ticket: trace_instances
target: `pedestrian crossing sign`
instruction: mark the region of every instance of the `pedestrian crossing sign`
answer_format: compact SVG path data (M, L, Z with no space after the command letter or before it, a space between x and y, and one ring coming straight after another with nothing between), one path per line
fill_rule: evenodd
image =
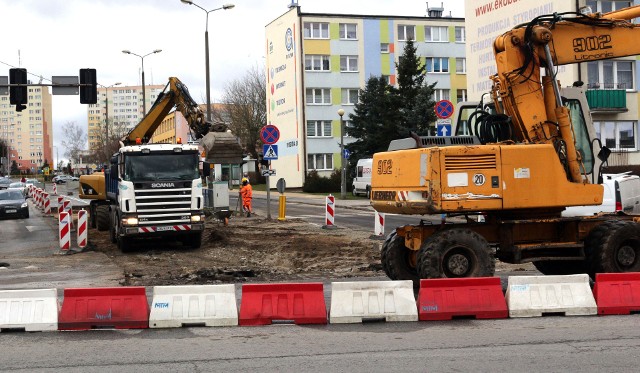
M278 145L265 145L267 144L263 145L263 159L266 160L277 160L278 158Z

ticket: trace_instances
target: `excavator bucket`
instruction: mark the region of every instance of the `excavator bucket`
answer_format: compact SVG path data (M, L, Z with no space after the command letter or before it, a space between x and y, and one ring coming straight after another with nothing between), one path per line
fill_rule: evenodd
M241 164L243 161L243 150L237 137L230 132L210 132L202 138L201 143L206 153L206 160L211 163L220 164Z

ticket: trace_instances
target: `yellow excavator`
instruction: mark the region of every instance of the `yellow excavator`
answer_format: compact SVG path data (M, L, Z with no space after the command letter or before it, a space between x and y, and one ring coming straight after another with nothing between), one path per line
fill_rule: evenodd
M187 87L177 78L172 77L147 114L121 141L121 148L110 158L110 166L103 172L80 176L80 198L90 200L90 224L100 230L109 230L111 239L123 252L130 249L132 240L149 237L162 237L180 240L186 246L196 248L200 246L204 225L202 184L199 170L200 152L197 145L183 144L179 141L174 144L153 144L149 142L154 132L160 125L168 113L175 108L186 119L194 139L202 139L207 161L222 164L241 164L243 151L237 138L229 132L224 124L213 124L207 121L203 112L189 94Z
M379 212L416 215L441 214L446 218L437 224L422 219L420 224L399 227L386 238L381 253L383 268L391 279L417 281L421 278L493 276L496 258L509 263L533 262L544 274L557 274L640 271L640 216L605 214L589 217L562 218L560 213L568 206L601 204L603 195L602 186L594 182L601 163L606 161L610 151L596 140L586 99L578 81L573 88L560 88L560 83L554 78L557 66L640 54L640 25L628 21L640 15L640 7L636 6L605 14L558 13L540 16L499 36L493 43L497 72L492 78L491 109L476 113L481 120L474 125L470 136L444 137L416 137L392 141L388 152L375 153L373 161L371 204Z

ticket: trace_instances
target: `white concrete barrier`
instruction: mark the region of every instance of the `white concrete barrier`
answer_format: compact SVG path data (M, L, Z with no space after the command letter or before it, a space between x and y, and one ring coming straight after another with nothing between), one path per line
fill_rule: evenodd
M149 321L149 328L160 328L198 326L238 326L238 312L234 284L222 285L174 286L154 286Z
M413 281L372 281L370 282L332 282L331 289L330 323L359 323L364 321L381 320L392 322L397 321L418 321L418 312L413 290Z
M57 289L34 289L30 290L0 290L0 332L4 329L23 329L26 331L54 331L58 329L58 310Z
M597 306L592 291L589 285L589 276L584 274L561 276L509 276L506 294L506 299L510 317L538 317L544 314L585 315L597 315Z

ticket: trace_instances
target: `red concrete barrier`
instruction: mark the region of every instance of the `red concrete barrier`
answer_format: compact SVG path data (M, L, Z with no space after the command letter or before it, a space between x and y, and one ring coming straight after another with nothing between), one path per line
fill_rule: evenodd
M631 273L600 273L596 274L596 281L593 290L594 297L596 301L598 313L600 315L626 315L640 312L640 273L635 272Z
M418 300L418 308L419 320L449 320L455 317L471 317L479 319L508 318L508 311L499 277L485 277L483 278L459 278L437 279L421 279Z
M322 283L284 283L282 284L243 284L242 289L242 294L239 319L239 326L260 325L268 325L274 322L289 322L297 324L327 324L327 312Z
M82 330L108 328L106 329L133 329L148 328L149 314L149 307L144 287L116 287L112 288L65 288L62 308L59 315L58 326L59 330Z

